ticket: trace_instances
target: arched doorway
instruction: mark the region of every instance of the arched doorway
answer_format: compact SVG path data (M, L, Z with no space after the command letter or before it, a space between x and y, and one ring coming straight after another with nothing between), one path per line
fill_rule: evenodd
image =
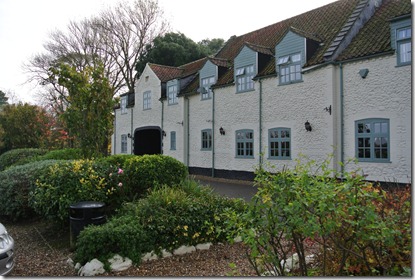
M155 154L162 154L162 136L161 127L152 126L148 127L137 128L134 133L134 155Z

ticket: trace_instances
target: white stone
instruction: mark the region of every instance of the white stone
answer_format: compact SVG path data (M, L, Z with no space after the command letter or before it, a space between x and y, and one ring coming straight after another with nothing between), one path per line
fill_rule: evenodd
M242 238L239 236L237 237L235 237L234 240L235 243L239 243L242 242Z
M162 258L170 257L173 256L172 253L168 252L167 250L163 249L162 252Z
M193 246L186 246L184 245L178 248L179 249L174 250L173 254L176 255L182 255L196 251L196 248Z
M104 264L97 259L94 259L89 262L88 262L82 267L81 268L78 273L79 276L94 276L96 275L105 273Z
M212 245L212 243L208 242L209 243L200 244L199 243L196 247L197 250L206 250L210 249L210 248Z
M80 262L76 263L75 268L74 266L75 270L79 271L78 270L82 267L80 263L78 263Z
M73 268L74 266L74 262L70 257L66 262L67 265Z
M142 257L142 261L146 261L159 259L158 258L158 256L153 252L155 251L150 251L152 252L147 253Z
M117 254L112 257L114 258L109 259L110 267L112 271L122 271L127 269L131 267L132 266L132 262L131 259L127 258L128 257L124 258L123 257Z

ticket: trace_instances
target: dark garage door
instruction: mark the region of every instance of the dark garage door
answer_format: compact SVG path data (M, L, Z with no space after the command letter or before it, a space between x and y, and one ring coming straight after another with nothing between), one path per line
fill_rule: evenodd
M161 143L161 129L157 127L148 127L146 128L136 129L134 136L134 155L155 154L162 154Z

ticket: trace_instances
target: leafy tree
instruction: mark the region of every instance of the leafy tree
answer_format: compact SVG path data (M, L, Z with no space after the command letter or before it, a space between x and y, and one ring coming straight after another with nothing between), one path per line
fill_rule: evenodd
M8 97L6 97L6 93L0 90L0 106L3 105L8 104Z
M0 142L4 145L0 148L3 152L5 151L18 148L43 148L48 146L49 137L51 130L50 116L44 108L34 105L18 103L19 104L11 104L4 105L3 109L0 114Z
M137 62L146 45L152 42L155 37L165 33L169 27L168 23L164 20L163 11L159 6L157 0L136 0L132 2L121 2L110 8L106 9L90 18L86 18L80 21L70 21L65 30L57 30L51 33L44 45L45 51L35 56L25 65L25 69L29 75L29 82L34 82L42 87L40 96L41 101L51 105L56 113L62 114L70 103L66 89L55 80L50 78L50 67L57 68L62 62L76 67L76 71L82 71L87 67L99 67L96 62L102 63L105 75L113 89L113 94L134 90L135 75L134 69Z
M114 104L113 97L113 89L110 84L109 80L105 77L103 64L99 67L87 67L81 71L77 71L75 67L65 64L61 64L57 67L51 68L52 74L50 78L56 80L59 85L65 88L68 92L68 99L70 103L66 110L61 116L67 127L69 135L75 137L77 143L79 144L84 156L94 156L107 153L108 142L112 126L112 116L111 112Z
M144 52L141 54L140 59L136 66L137 74L140 75L148 62L169 66L180 66L212 54L218 51L223 45L224 39L214 39L212 40L206 39L198 43L196 43L182 33L166 33L166 34L155 38L152 44L147 45Z

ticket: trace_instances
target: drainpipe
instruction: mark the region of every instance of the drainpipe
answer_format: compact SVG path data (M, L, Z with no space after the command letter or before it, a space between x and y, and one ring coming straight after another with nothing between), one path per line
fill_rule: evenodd
M131 138L131 154L133 154L133 146L134 142L133 138L134 140L133 127L133 108L131 108L131 125L130 132L132 133L130 133L132 137Z
M340 127L341 131L340 136L340 151L341 171L341 177L343 180L344 176L344 94L343 65L341 61L339 64L340 71L339 75L340 75L340 103Z
M189 169L190 165L190 110L190 101L188 97L188 96L185 95L185 102L187 102L187 126L186 124L187 130L187 138L186 155L186 160L187 166Z
M164 103L162 99L159 99L159 101L160 101L162 105L161 112L161 143L162 148L161 150L163 155L163 146L164 138L163 134L164 130Z
M262 170L263 161L262 142L262 93L262 80L260 79L258 79L260 87L259 92L259 153L260 151L259 160L259 165Z
M210 176L215 177L215 138L215 99L215 94L214 89L210 89L212 90L212 175Z
M116 152L116 146L117 130L117 125L116 127L117 122L116 119L117 121L116 115L117 117L116 110L114 110L114 130L113 145L113 153L115 156Z

